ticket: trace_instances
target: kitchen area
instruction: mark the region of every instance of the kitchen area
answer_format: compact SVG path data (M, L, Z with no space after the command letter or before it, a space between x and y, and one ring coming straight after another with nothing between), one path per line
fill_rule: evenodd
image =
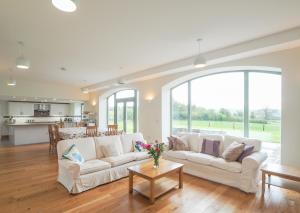
M84 102L61 103L55 102L41 102L11 101L0 101L0 108L1 117L0 122L0 138L8 144L11 145L20 145L40 143L45 143L49 142L48 124L58 123L63 124L64 127L74 127L77 123L82 121L88 123L95 122L85 110L85 106Z

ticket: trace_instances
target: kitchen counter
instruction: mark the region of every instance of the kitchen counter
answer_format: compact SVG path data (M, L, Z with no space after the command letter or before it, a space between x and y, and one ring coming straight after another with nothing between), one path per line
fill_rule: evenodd
M55 122L34 122L32 123L17 123L7 124L7 126L25 126L40 125L44 125L55 124Z
M49 141L48 124L54 124L52 123L18 123L16 124L7 124L9 133L9 140L12 145L21 145L30 144L45 143L49 143Z

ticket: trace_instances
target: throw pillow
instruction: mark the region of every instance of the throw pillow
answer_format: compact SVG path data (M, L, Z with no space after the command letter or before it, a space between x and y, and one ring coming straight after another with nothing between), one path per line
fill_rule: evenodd
M204 138L203 140L201 152L202 153L210 155L217 157L219 157L219 153L220 141L216 140L211 140Z
M188 143L185 139L185 137L181 137L171 136L169 138L168 136L169 142L169 150L178 151L187 151L189 150Z
M142 143L147 144L147 141L145 140L133 140L132 142L134 150L134 152L139 152L143 151L142 148L142 146L141 148L138 144L137 146L137 142L141 142Z
M102 144L101 149L105 157L110 157L117 156L121 155L121 153L116 144L114 143L109 143L104 145L103 146Z
M241 163L244 158L252 154L254 150L254 146L252 145L250 145L246 144L242 153L238 158L237 161Z
M242 153L244 149L245 145L246 144L236 142L235 140L234 142L229 145L224 151L222 155L222 156L225 160L230 162L235 161L237 160Z
M71 161L81 164L85 162L83 161L85 161L83 157L75 145L74 143L71 147L62 154L62 158L71 160Z

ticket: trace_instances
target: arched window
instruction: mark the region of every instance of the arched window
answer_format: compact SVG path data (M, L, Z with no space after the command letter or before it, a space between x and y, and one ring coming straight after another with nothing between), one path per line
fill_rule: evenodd
M208 75L193 79L183 83L171 89L171 132L174 134L184 131L199 132L221 132L236 135L257 138L269 142L280 142L281 100L281 77L280 73L274 72L248 71L235 71Z
M137 94L136 90L123 90L117 92L113 94L107 98L107 124L118 124L118 129L130 133L136 132L137 128Z

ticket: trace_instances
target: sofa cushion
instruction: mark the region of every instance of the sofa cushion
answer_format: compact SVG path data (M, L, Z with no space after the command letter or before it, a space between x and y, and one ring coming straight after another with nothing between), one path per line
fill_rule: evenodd
M123 151L124 153L128 153L134 151L133 144L135 141L139 141L144 142L144 139L142 134L140 133L134 133L132 134L125 134L121 135L121 140Z
M88 138L78 138L63 140L58 142L57 146L57 150L58 158L61 159L63 153L67 150L74 144L76 145L76 147L79 151L83 157L86 161L96 159L96 152L94 138L90 137Z
M79 151L76 147L76 145L74 144L62 154L62 158L64 159L68 159L72 161L80 164L84 163L84 161L85 161L83 157Z
M111 168L111 165L108 163L107 162L96 159L95 160L91 160L87 161L84 163L80 165L80 175L88 174L91 173L107 169Z
M204 138L203 141L201 152L202 153L211 155L217 157L219 157L220 145L220 141L218 140L211 140Z
M189 151L173 151L169 150L171 151L167 151L163 153L165 156L173 158L181 159L186 160L187 158L187 153L192 153Z
M132 154L135 158L136 161L142 160L150 158L149 154L146 152L133 152Z
M197 152L201 152L202 148L203 142L204 139L216 141L220 141L219 152L220 153L224 152L223 151L222 149L224 141L224 136L222 135L214 134L210 134L202 133L200 134L201 142L199 147L199 151Z
M224 140L224 148L222 149L227 149L225 148L229 146L229 145L235 141L241 143L245 143L247 145L252 145L254 146L254 150L252 151L260 151L261 149L261 144L262 142L260 140L256 139L240 137L228 135L225 135Z
M123 154L118 156L109 157L100 159L111 164L112 167L114 167L125 164L129 162L133 161L137 158L132 154L134 153L125 153L127 154Z
M188 142L190 150L191 151L196 152L200 152L201 150L203 139L204 138L201 138L199 134L197 134L193 133L195 134L190 134L188 138Z
M102 150L102 146L105 146L103 145L114 143L118 149L118 152L122 154L123 154L123 150L120 138L120 135L116 135L112 136L109 136L95 137L95 143L97 158L100 159L105 157L105 156Z
M189 145L187 140L186 137L182 136L184 137L171 136L169 138L168 136L169 144L169 150L178 151L188 151L189 149Z
M240 173L242 169L242 164L238 162L228 162L226 161L222 158L216 158L211 161L211 166L224 170L228 171L229 172Z
M105 157L107 157L118 156L122 154L120 151L120 150L116 143L109 143L101 145L101 150Z
M191 161L192 162L199 163L205 165L210 165L212 160L216 159L216 157L214 157L214 156L201 153L187 153L186 156L187 156L187 160Z
M229 145L224 151L222 154L222 157L227 161L231 161L229 162L236 161L243 152L245 147L245 144L243 143L239 143L234 141L234 142Z

